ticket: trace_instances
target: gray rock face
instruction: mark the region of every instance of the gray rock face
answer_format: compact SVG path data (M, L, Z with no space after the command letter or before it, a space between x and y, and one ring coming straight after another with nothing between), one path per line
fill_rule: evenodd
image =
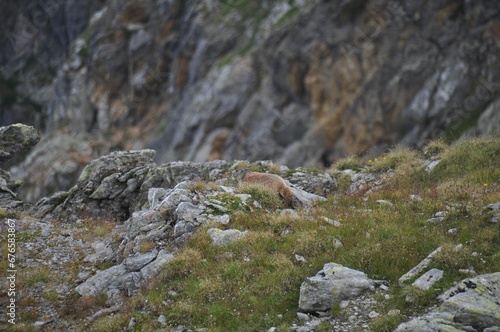
M37 130L32 127L21 124L17 124L4 127L0 127L0 168L3 168L6 162L10 161L12 158L19 157L30 148L38 143L40 136ZM18 195L16 192L20 184L11 181L11 175L6 170L0 169L0 206L7 208L14 208L21 205L22 201L18 199Z
M394 332L427 331L493 331L500 326L500 304L498 299L500 298L500 273L492 273L494 274L481 275L474 278L464 280L456 286L451 288L438 297L443 302L440 306L429 313L402 324Z
M345 300L352 299L373 288L374 284L363 272L351 269L335 263L328 263L324 265L323 270L319 271L316 276L307 278L302 284L300 288L299 309L305 312L327 311L335 304Z
M68 193L63 202L48 200L42 200L37 203L37 215L41 217L49 214L65 220L77 220L81 215L97 219L102 218L107 218L124 221L139 203L137 199L143 182L152 166L155 153L153 150L139 150L141 151L115 152L97 159L88 164L83 170L76 184Z

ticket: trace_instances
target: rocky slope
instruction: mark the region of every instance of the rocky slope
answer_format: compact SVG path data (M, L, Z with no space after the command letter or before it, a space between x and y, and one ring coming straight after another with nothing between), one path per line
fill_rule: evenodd
M397 327L397 331L435 330L448 329L455 331L495 331L499 324L500 277L498 272L499 202L485 206L485 201L497 200L500 175L496 166L500 159L497 139L469 143L447 150L439 144L425 147L422 160L413 153L387 155L369 167L349 160L327 172L308 169L291 169L268 162L175 162L158 165L153 162L155 150L113 152L88 163L71 189L40 200L36 205L22 204L15 195L16 187L2 170L1 198L2 273L16 268L16 282L2 277L2 288L8 280L17 293L16 297L3 296L0 306L5 313L12 297L17 305L13 325L3 315L0 322L18 331L39 330L59 330L70 331L149 330L181 331L228 328L231 320L212 321L212 315L202 316L201 323L188 322L186 313L176 319L173 313L178 304L185 310L197 305L208 307L215 301L237 295L230 289L251 287L231 272L240 263L251 284L259 286L260 277L280 271L287 294L294 294L291 308L272 305L279 315L268 318L268 313L251 317L250 321L260 321L270 331L386 331ZM303 205L297 210L285 209L275 193L238 186L231 172L242 167L279 174L285 178ZM32 127L18 125L0 128L3 163L37 142L38 134ZM208 303L197 303L187 295L189 277L208 264L210 270L221 264L230 274L196 277L195 294L206 292L199 283L222 279L223 292L210 285ZM15 229L16 248L14 265L7 265L7 234L12 233ZM414 240L425 249L437 244L441 245L427 256L406 249ZM340 259L352 265L364 261L372 276L335 262ZM386 258L366 255L380 250L397 252L388 263ZM257 294L265 298L279 282L273 279L273 284L259 290ZM242 306L253 312L255 298L252 294ZM323 267L313 275L307 273L315 268L315 255ZM475 144L478 155L471 155L466 144ZM275 266L257 255L263 249L264 257L273 257ZM422 301L440 293L439 303ZM468 161L478 159L479 166L457 161L465 157ZM293 288L292 273L299 273L299 283ZM269 248L258 240L267 237L273 242ZM440 180L424 179L441 172ZM394 283L388 265L399 279ZM408 254L416 257L402 265ZM354 252L352 259L342 255L350 251ZM456 167L465 171L447 174ZM457 284L444 292L442 286ZM246 330L242 325L232 326L237 330ZM393 238L403 231L411 234ZM396 304L400 309L387 310ZM481 178L475 180L474 169ZM389 223L383 219L395 216ZM408 178L416 182L408 186ZM241 304L238 298L229 301Z
M42 141L21 164L12 169L12 176L25 180L21 195L31 202L58 189L68 190L86 163L113 150L153 148L157 151L156 162L181 160L202 161L221 159L273 160L291 167L302 166L322 167L347 154L376 154L401 141L421 148L429 138L444 137L455 139L466 133L481 135L499 133L499 85L500 5L491 1L366 1L348 0L339 2L317 1L173 1L131 0L123 2L99 0L85 2L48 0L35 3L27 1L1 3L0 58L0 121L4 124L19 121L35 125L42 130Z

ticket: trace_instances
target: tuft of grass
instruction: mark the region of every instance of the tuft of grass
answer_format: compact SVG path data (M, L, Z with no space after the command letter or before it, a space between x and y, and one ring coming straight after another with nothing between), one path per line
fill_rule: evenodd
M370 326L370 331L377 332L391 332L395 330L399 324L400 324L404 321L404 317L400 315L386 315L375 318L371 323Z
M58 293L54 290L48 290L43 293L43 298L50 302L55 302L58 298Z
M44 283L49 281L52 279L52 275L49 266L45 266L41 265L43 266L38 267L31 271L28 271L28 273L24 278L23 280L25 285L29 287L33 286L38 283Z
M80 239L85 241L92 242L96 240L96 237L104 237L110 234L113 230L116 224L109 220L86 220L83 224L80 229L75 230L73 233L75 239Z
M416 151L406 147L399 146L378 158L375 159L371 165L371 170L375 172L382 172L387 171L391 169L402 168L415 167L423 164L423 160L420 158L420 154Z
M139 253L145 253L149 252L156 247L156 243L153 241L146 241L142 243L139 251L141 252Z
M280 198L278 193L269 188L262 185L256 184L243 184L239 186L241 193L246 193L251 195L253 199L257 201L264 209L274 210L277 209L282 209L284 206L284 201Z
M430 142L422 149L422 151L425 157L428 158L436 157L437 156L448 148L448 144L442 139L438 139Z
M215 190L219 188L219 185L213 182L198 181L194 181L188 185L188 189L191 191L195 192L196 191L201 191L201 192L209 190Z
M360 171L364 168L364 164L359 158L359 157L353 155L343 159L341 159L334 163L334 164L331 169L340 170L338 171L344 170L348 170L348 169L356 171Z
M94 322L90 328L90 332L118 332L122 331L126 329L131 318L122 314L115 314L117 315L101 317Z

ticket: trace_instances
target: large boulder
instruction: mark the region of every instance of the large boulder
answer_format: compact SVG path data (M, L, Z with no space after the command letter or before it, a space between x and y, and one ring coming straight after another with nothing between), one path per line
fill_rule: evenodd
M451 288L438 297L443 302L441 306L424 315L402 324L394 332L427 331L431 332L446 331L497 331L500 324L500 272L488 274L464 280L457 285Z
M355 298L374 287L374 281L368 279L365 273L345 267L339 264L333 263L327 263L315 276L307 278L302 284L300 288L299 307L301 311L308 312L326 311L332 308L333 304L338 304L342 301Z
M40 139L40 136L37 130L33 127L22 124L16 124L4 127L0 127L0 167L3 167L5 163L15 156L27 151L30 148L38 143Z

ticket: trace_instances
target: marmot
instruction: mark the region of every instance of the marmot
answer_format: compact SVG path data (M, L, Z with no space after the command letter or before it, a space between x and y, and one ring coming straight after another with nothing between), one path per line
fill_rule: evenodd
M279 176L275 174L253 172L246 168L235 170L233 174L238 181L240 183L261 185L274 191L278 193L281 198L284 202L286 207L291 208L296 208L300 202L294 194L289 186L287 186L283 179Z

